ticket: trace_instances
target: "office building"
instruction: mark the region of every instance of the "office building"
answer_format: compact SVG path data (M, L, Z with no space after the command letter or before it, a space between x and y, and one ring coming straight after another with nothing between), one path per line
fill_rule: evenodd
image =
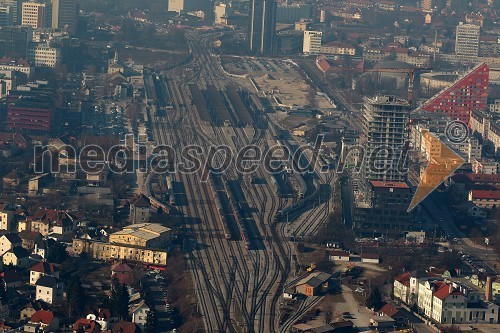
M179 13L186 13L192 11L202 11L207 12L212 9L212 2L209 0L168 0L168 11L173 11Z
M13 24L13 9L11 6L5 5L1 5L0 3L0 26L12 26Z
M31 133L40 134L45 134L51 130L53 121L55 106L54 108L55 94L53 88L49 86L46 82L36 82L22 86L18 86L16 90L11 90L7 98L7 127L13 129L18 129L27 131Z
M251 0L250 17L250 25L248 30L249 50L254 53L263 54L273 54L275 46L276 22L276 9L277 5L275 0Z
M297 3L289 4L285 2L277 6L276 21L280 23L293 23L302 19L307 19L312 18L313 8L312 4Z
M483 63L475 67L470 71L458 79L447 88L444 89L437 94L422 105L420 109L430 112L444 113L449 117L453 119L457 119L468 124L469 122L471 113L475 110L482 110L487 107L487 103L489 76L489 68L487 64Z
M321 50L322 32L318 31L304 31L303 52L305 54L313 55L318 54L322 51Z
M51 27L50 20L51 22L51 10L49 5L45 3L29 2L23 2L21 16L22 14L21 23L24 26L30 26L34 29L37 29Z
M11 7L12 21L13 21L12 25L20 25L21 23L21 16L22 0L0 0L0 5L3 6L7 6Z
M33 64L37 67L55 67L61 60L61 52L59 48L51 47L45 43L31 43L28 50L28 61Z
M473 59L478 57L479 49L480 30L480 26L472 24L465 24L461 21L456 28L456 34L455 53L457 58L466 60L469 59Z
M368 237L397 238L403 236L405 232L410 231L412 226L412 216L407 210L412 198L412 192L409 186L404 182L368 181L367 186L366 197L361 200L354 201L353 227L356 235L363 237Z
M67 31L71 34L75 33L76 28L77 14L78 8L76 0L52 0L52 28Z
M0 56L4 57L23 58L27 57L29 43L32 41L33 31L31 27L24 27L16 26L14 27L0 27Z
M400 171L404 170L403 160L400 155L409 139L407 128L410 110L410 104L405 100L392 96L377 96L374 98L364 98L364 112L365 128L367 132L367 138L365 162L365 176L368 180L391 181L404 181L406 177L405 173ZM375 155L377 150L389 147L387 153Z
M13 129L18 129L25 130L36 133L50 131L54 109L52 103L43 98L27 96L23 96L14 102L10 103L7 108L7 127Z

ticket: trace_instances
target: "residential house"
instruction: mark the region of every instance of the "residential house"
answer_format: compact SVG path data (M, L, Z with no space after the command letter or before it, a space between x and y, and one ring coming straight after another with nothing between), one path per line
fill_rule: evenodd
M404 303L409 303L410 289L410 282L411 272L407 272L397 276L396 276L394 281L393 288L393 294L396 299L398 299Z
M473 202L477 206L483 208L487 208L489 209L500 206L500 190L496 189L497 190L471 190L469 193L469 201Z
M60 303L63 299L64 284L58 279L52 276L45 275L39 278L36 283L36 300L42 300L50 304L56 304Z
M16 247L21 247L22 245L22 241L20 237L16 234L12 233L8 234L5 234L0 237L0 256L4 254L8 251Z
M438 323L450 323L454 322L459 323L465 322L465 316L467 305L467 300L465 296L451 285L446 284L442 284L440 288L433 293L432 310L431 319Z
M43 332L53 332L59 330L59 320L52 311L44 310L37 310L32 316L29 321L24 327L24 332L33 332L33 333L42 331Z
M6 252L3 256L3 264L6 265L10 265L18 267L27 268L29 265L29 257L30 253L25 249L20 246L17 246Z
M141 300L140 302L130 307L129 314L132 318L132 322L136 324L140 327L142 328L145 326L147 319L147 315L150 310L150 309L146 304L144 300Z
M330 282L332 275L324 272L315 272L310 274L306 277L298 282L296 285L296 293L302 294L308 296L316 296L327 291L331 288Z
M38 232L44 236L48 236L49 235L59 240L62 239L69 239L71 238L78 219L78 217L70 213L63 211L40 208L33 213L33 215L27 218L27 223L26 228L32 231Z
M111 281L115 278L117 278L120 283L121 284L130 285L133 281L134 280L133 271L131 267L127 264L123 262L121 262L114 264L111 268Z
M0 273L0 277L1 277L5 285L5 288L20 288L22 283L21 282L21 276L16 270L12 269L11 270L7 270Z
M385 315L395 320L397 324L402 324L406 322L407 318L405 314L399 309L395 307L392 304L386 303L379 311L380 314Z
M22 247L31 252L33 252L35 248L35 245L40 243L43 239L42 235L39 232L27 230L22 230L24 231L19 232L19 237L21 238L22 242Z
M49 304L41 300L36 300L38 301L32 301L27 304L21 309L20 316L20 320L25 320L32 317L35 313L36 312L40 310L49 310Z
M96 321L85 318L79 318L73 325L73 333L81 333L82 331L86 333L97 333L101 332L101 330L100 326Z
M14 216L13 212L4 210L0 210L0 230L3 230L10 231L12 227L12 223L14 218Z
M376 328L376 330L379 330L393 328L396 324L396 320L388 316L384 315L380 316L377 316L370 318L370 325Z
M432 314L432 310L433 296L434 292L440 288L445 284L443 280L435 280L431 281L427 280L419 283L418 296L418 301L417 305L420 310L427 318L431 318Z
M87 315L86 319L92 320L98 323L101 329L101 330L105 331L108 329L110 320L111 318L110 310L108 309L98 308L91 313Z
M52 276L58 278L59 278L59 267L58 267L53 264L48 263L45 261L43 261L36 264L30 268L30 277L29 284L32 285L36 285L36 283L40 277L48 275L48 276Z
M332 261L349 261L350 259L350 255L348 252L341 250L334 250L328 252L329 260Z
M150 217L150 213L151 207L150 201L145 195L141 194L132 200L130 204L130 219L133 224L137 223L141 223L148 222Z

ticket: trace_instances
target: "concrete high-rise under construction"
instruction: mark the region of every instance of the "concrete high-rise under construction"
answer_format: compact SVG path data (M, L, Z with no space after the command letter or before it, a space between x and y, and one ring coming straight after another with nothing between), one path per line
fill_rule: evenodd
M367 140L366 147L364 171L366 180L391 181L404 181L407 175L403 172L405 165L405 159L403 153L408 140L408 133L407 128L409 119L410 105L406 100L393 96L376 96L375 98L364 98L364 115L366 135Z
M249 50L254 53L261 54L271 54L274 52L276 28L276 18L277 4L275 0L251 0L250 13L250 23L248 33Z

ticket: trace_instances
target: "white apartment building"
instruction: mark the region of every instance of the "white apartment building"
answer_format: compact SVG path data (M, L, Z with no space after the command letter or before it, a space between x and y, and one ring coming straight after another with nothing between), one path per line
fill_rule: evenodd
M479 50L480 27L476 25L472 24L465 24L461 21L456 28L456 36L455 53L457 57L466 58L474 58L478 56Z
M14 217L13 213L9 211L0 211L0 230L4 230L9 231L12 226L12 222Z
M37 43L32 43L28 51L28 60L36 66L34 67L55 67L61 60L61 53L60 49L52 47L44 43L41 44Z
M23 26L30 26L34 29L38 29L48 27L48 15L50 11L45 3L29 2L23 2L22 7L22 18L21 22Z
M322 32L318 31L304 31L303 52L304 54L315 55L313 54L318 54L321 52L321 48Z

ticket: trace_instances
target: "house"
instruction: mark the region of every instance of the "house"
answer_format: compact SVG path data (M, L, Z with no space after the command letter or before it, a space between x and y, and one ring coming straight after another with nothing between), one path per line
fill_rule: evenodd
M29 284L32 285L36 285L36 283L40 277L47 275L59 278L59 267L58 267L53 264L48 263L45 261L43 261L36 264L30 268L30 279Z
M407 318L403 312L399 309L388 303L382 307L379 311L380 314L385 315L395 320L397 324L402 324L406 322Z
M24 327L24 332L41 332L39 331L48 332L53 332L59 329L59 320L52 311L44 310L37 310L32 316L29 321Z
M19 237L21 238L22 242L22 247L31 252L35 249L35 245L41 242L42 242L43 238L41 234L38 232L28 230L24 230L20 232L19 233Z
M14 218L14 216L13 212L4 210L0 210L0 230L3 230L10 231L12 227L12 223Z
M144 300L141 300L140 302L130 307L129 314L132 318L132 322L136 324L140 327L143 328L146 323L147 317L147 315L150 310L150 309L146 304Z
M151 206L149 198L142 194L136 197L131 201L130 206L130 217L132 224L148 222L150 217L150 212Z
M120 284L124 284L129 285L133 282L134 279L133 272L132 268L127 264L123 262L120 262L115 264L111 267L111 279L112 281L115 277L119 280Z
M36 300L38 301L32 301L24 306L21 310L20 315L20 320L24 320L32 317L34 313L40 310L49 310L49 304L41 300Z
M25 249L20 246L17 246L6 252L3 256L3 264L6 265L10 265L18 267L27 268L29 265L29 257L30 253Z
M110 311L109 309L97 308L99 309L94 310L92 313L88 314L86 318L94 321L99 324L101 330L106 331L108 328L111 316Z
M85 318L79 318L73 325L73 333L81 333L82 331L86 333L97 333L101 331L100 325L96 322L96 321Z
M16 234L12 233L8 233L10 234L5 234L0 237L0 256L7 252L15 247L21 247L22 245L22 241L20 237Z
M469 201L473 203L478 207L491 209L500 205L500 190L496 189L497 190L474 190L474 189L469 192Z
M49 235L57 239L69 239L73 234L74 227L76 226L78 219L76 215L63 211L50 209L38 208L32 215L27 218L25 229L38 232L43 236L47 236Z
M296 293L302 294L308 296L315 296L321 293L328 291L331 287L329 283L332 275L324 272L317 272L309 274L306 278L299 281L296 285Z
M139 327L134 323L125 321L120 321L112 325L111 333L140 333L141 331Z
M398 299L407 304L411 304L415 303L418 295L418 286L419 276L420 272L414 271L412 272L407 272L400 275L395 278L393 286L393 291L394 297Z
M42 300L50 304L55 304L60 303L63 299L64 284L56 278L52 276L46 275L39 278L36 283L36 300Z
M350 255L348 252L340 250L334 250L332 251L328 251L329 260L332 261L349 261L350 259Z
M6 288L20 288L21 286L21 276L16 270L12 269L0 273L0 277L3 279Z
M370 318L370 326L374 327L378 330L382 329L393 328L396 324L396 320L395 320L390 317L385 315L380 315L382 316L377 316Z
M380 257L378 254L374 253L362 253L360 257L361 257L361 261L364 263L370 263L379 264L380 262Z

